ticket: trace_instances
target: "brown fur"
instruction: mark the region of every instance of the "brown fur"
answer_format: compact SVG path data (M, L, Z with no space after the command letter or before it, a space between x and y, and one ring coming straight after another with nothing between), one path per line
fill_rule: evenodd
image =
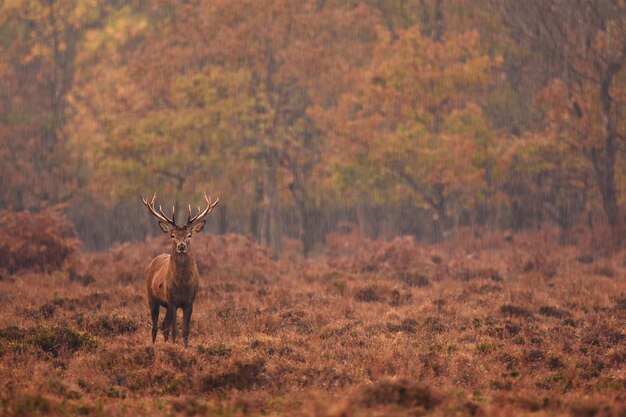
M169 338L170 328L172 333L172 341L175 342L177 334L176 312L180 307L183 311L183 339L186 347L188 343L190 321L194 303L199 287L199 273L191 247L190 239L193 232L199 232L205 224L201 222L191 229L186 226L171 228L172 246L171 253L158 255L147 266L144 274L146 286L148 303L150 308L153 325L152 330L152 342L155 342L158 330L158 318L161 306L166 309L166 315L161 326L166 342ZM186 250L181 252L177 248L180 243L186 245Z
M207 222L203 218L217 205L219 198L214 203L205 193L204 197L208 207L193 216L189 205L189 216L185 225L181 226L176 224L174 210L171 219L166 216L160 206L158 213L155 207L156 192L150 201L141 196L142 202L159 221L159 226L164 233L169 233L172 240L172 247L170 255L162 254L154 258L147 266L145 272L145 279L148 303L150 308L152 321L152 342L155 342L158 330L158 318L161 306L167 309L162 325L163 338L168 341L170 328L172 332L172 341L175 342L177 334L176 312L179 308L183 308L183 333L184 345L188 346L189 327L193 306L199 287L199 274L191 248L191 238L193 234L201 231Z

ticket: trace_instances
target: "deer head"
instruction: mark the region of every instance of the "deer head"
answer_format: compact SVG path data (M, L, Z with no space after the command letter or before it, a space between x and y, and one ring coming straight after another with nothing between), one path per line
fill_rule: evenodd
M175 221L175 207L173 207L171 220L165 215L160 205L158 212L155 207L156 192L150 201L141 196L142 202L159 221L159 226L164 233L169 233L171 237L174 250L178 253L185 253L190 247L191 238L193 233L200 232L206 224L206 220L202 219L219 203L219 198L212 202L211 198L207 196L205 191L204 196L207 206L204 210L198 209L198 213L192 217L192 212L191 205L189 205L189 212L187 222L183 225L177 225Z

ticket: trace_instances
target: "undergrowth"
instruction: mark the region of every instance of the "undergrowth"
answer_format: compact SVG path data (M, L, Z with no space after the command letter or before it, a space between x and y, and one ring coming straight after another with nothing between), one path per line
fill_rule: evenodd
M0 395L0 415L175 415L404 416L427 415L517 416L528 415L621 416L626 410L623 399L626 394L626 252L590 256L586 246L559 246L557 235L544 231L532 234L464 234L438 245L425 245L406 237L378 243L349 235L332 235L325 256L307 260L293 256L273 261L266 249L240 236L199 234L192 243L201 272L201 289L194 307L189 347L164 342L160 333L154 346L150 341L150 319L144 292L143 269L152 256L170 249L167 238L159 237L138 243L128 243L97 254L76 253L53 273L39 267L22 269L0 282L0 377L6 388Z

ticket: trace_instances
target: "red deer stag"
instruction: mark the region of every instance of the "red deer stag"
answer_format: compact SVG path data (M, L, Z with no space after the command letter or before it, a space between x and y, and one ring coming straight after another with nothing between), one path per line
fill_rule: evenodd
M202 212L199 208L197 214L193 217L190 205L187 223L181 226L175 223L175 211L173 207L171 219L166 216L160 206L158 213L154 205L156 197L156 192L149 203L142 195L141 201L159 221L159 225L162 231L170 234L172 242L171 253L158 255L147 266L145 272L145 280L152 321L152 342L155 342L158 330L158 319L161 306L166 308L166 315L162 324L162 330L165 341L168 341L170 328L172 332L172 340L175 344L177 334L176 313L179 308L183 308L183 334L184 346L188 345L190 319L192 314L193 304L199 288L199 274L191 248L191 238L193 234L202 230L206 222L203 218L217 205L219 198L214 202L204 194L207 206Z

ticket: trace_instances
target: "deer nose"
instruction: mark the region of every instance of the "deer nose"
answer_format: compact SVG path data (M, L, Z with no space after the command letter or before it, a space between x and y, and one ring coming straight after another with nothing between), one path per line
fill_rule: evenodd
M187 245L183 243L179 243L177 247L178 251L180 251L181 252L186 251Z

